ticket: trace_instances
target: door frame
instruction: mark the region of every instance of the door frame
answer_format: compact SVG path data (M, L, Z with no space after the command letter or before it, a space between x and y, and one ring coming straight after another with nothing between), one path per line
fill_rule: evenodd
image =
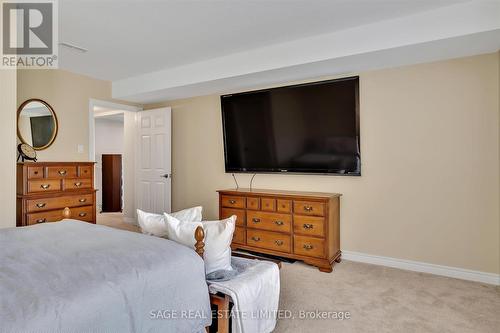
M95 161L95 117L94 107L102 107L117 110L115 111L103 112L102 115L109 115L123 113L123 111L129 111L136 112L144 110L142 107L133 106L119 103L102 100L94 99L90 98L89 101L89 144L88 155L89 161Z
M88 142L88 160L95 162L95 107L102 107L110 109L113 109L113 111L108 111L99 113L99 115L105 116L106 115L121 114L119 113L131 112L136 113L144 109L141 107L135 106L102 100L89 98L89 110L88 119L89 123ZM135 207L133 207L134 217L124 216L124 221L132 224L136 224L135 211ZM124 193L121 194L125 197L125 191L127 190L127 186L124 183ZM133 204L136 205L136 200L134 196ZM134 132L136 132L137 124L135 124L135 128ZM96 182L96 177L94 177L94 182ZM135 176L134 177L134 187L135 185ZM135 145L134 148L134 155L135 153ZM134 168L135 170L135 161L134 163ZM135 171L133 169L134 175Z

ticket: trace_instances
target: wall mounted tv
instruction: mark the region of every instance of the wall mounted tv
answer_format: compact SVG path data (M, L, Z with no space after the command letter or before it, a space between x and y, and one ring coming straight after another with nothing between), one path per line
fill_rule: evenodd
M350 175L361 176L361 167L359 121L359 76L340 79L268 89L221 96L226 172L271 173L304 173Z

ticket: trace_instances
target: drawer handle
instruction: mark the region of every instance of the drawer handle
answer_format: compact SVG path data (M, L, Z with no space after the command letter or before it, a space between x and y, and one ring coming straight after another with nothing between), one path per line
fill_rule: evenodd
M82 184L82 182L78 182L74 183L75 187L80 187Z
M304 206L304 210L309 212L312 211L313 207L309 206Z
M46 206L46 203L37 203L36 206L38 208L42 208Z
M261 220L258 218L252 218L252 221L255 223L259 223Z
M80 203L84 203L88 200L86 198L82 198L80 199L79 200Z
M305 223L304 225L303 223L303 228L306 229L311 229L313 228L313 224Z
M49 188L50 188L50 184L41 184L40 187L45 190Z
M236 200L232 199L230 199L229 202L231 204L235 204L236 202Z
M304 244L303 247L305 250L312 250L313 248L313 246L309 244Z
M43 223L47 221L46 218L42 218L44 219L40 219L36 220L36 223Z
M281 240L276 240L275 243L276 245L281 246L285 243Z
M61 176L65 176L67 173L67 171L65 170L59 170L58 172Z
M284 222L282 221L275 221L274 223L279 226L285 225L284 224Z
M39 172L38 171L34 171L34 174L37 175L38 175Z
M80 215L78 216L83 217L84 217L88 214L83 212L78 214Z
M252 241L253 240L257 242L261 240L260 237L254 237L256 236L252 237Z

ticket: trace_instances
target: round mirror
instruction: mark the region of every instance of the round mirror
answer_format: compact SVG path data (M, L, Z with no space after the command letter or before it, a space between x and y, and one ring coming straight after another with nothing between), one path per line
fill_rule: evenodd
M18 110L17 117L17 130L18 136L21 142L29 144L36 150L42 150L47 148L52 144L56 137L58 129L58 124L56 114L50 105L44 101L39 99L30 99L21 104Z

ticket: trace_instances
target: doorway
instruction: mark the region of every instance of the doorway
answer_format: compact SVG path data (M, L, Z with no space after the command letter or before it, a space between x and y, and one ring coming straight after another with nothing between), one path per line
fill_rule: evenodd
M96 170L97 190L96 200L98 209L98 213L118 213L123 211L123 177L122 158L124 151L124 114L114 114L116 115L95 116L95 159L96 163L95 170Z
M109 223L136 224L135 208L135 151L136 129L136 115L141 108L122 104L92 99L89 104L89 160L96 162L95 169L95 180L97 212L97 223L109 225Z

